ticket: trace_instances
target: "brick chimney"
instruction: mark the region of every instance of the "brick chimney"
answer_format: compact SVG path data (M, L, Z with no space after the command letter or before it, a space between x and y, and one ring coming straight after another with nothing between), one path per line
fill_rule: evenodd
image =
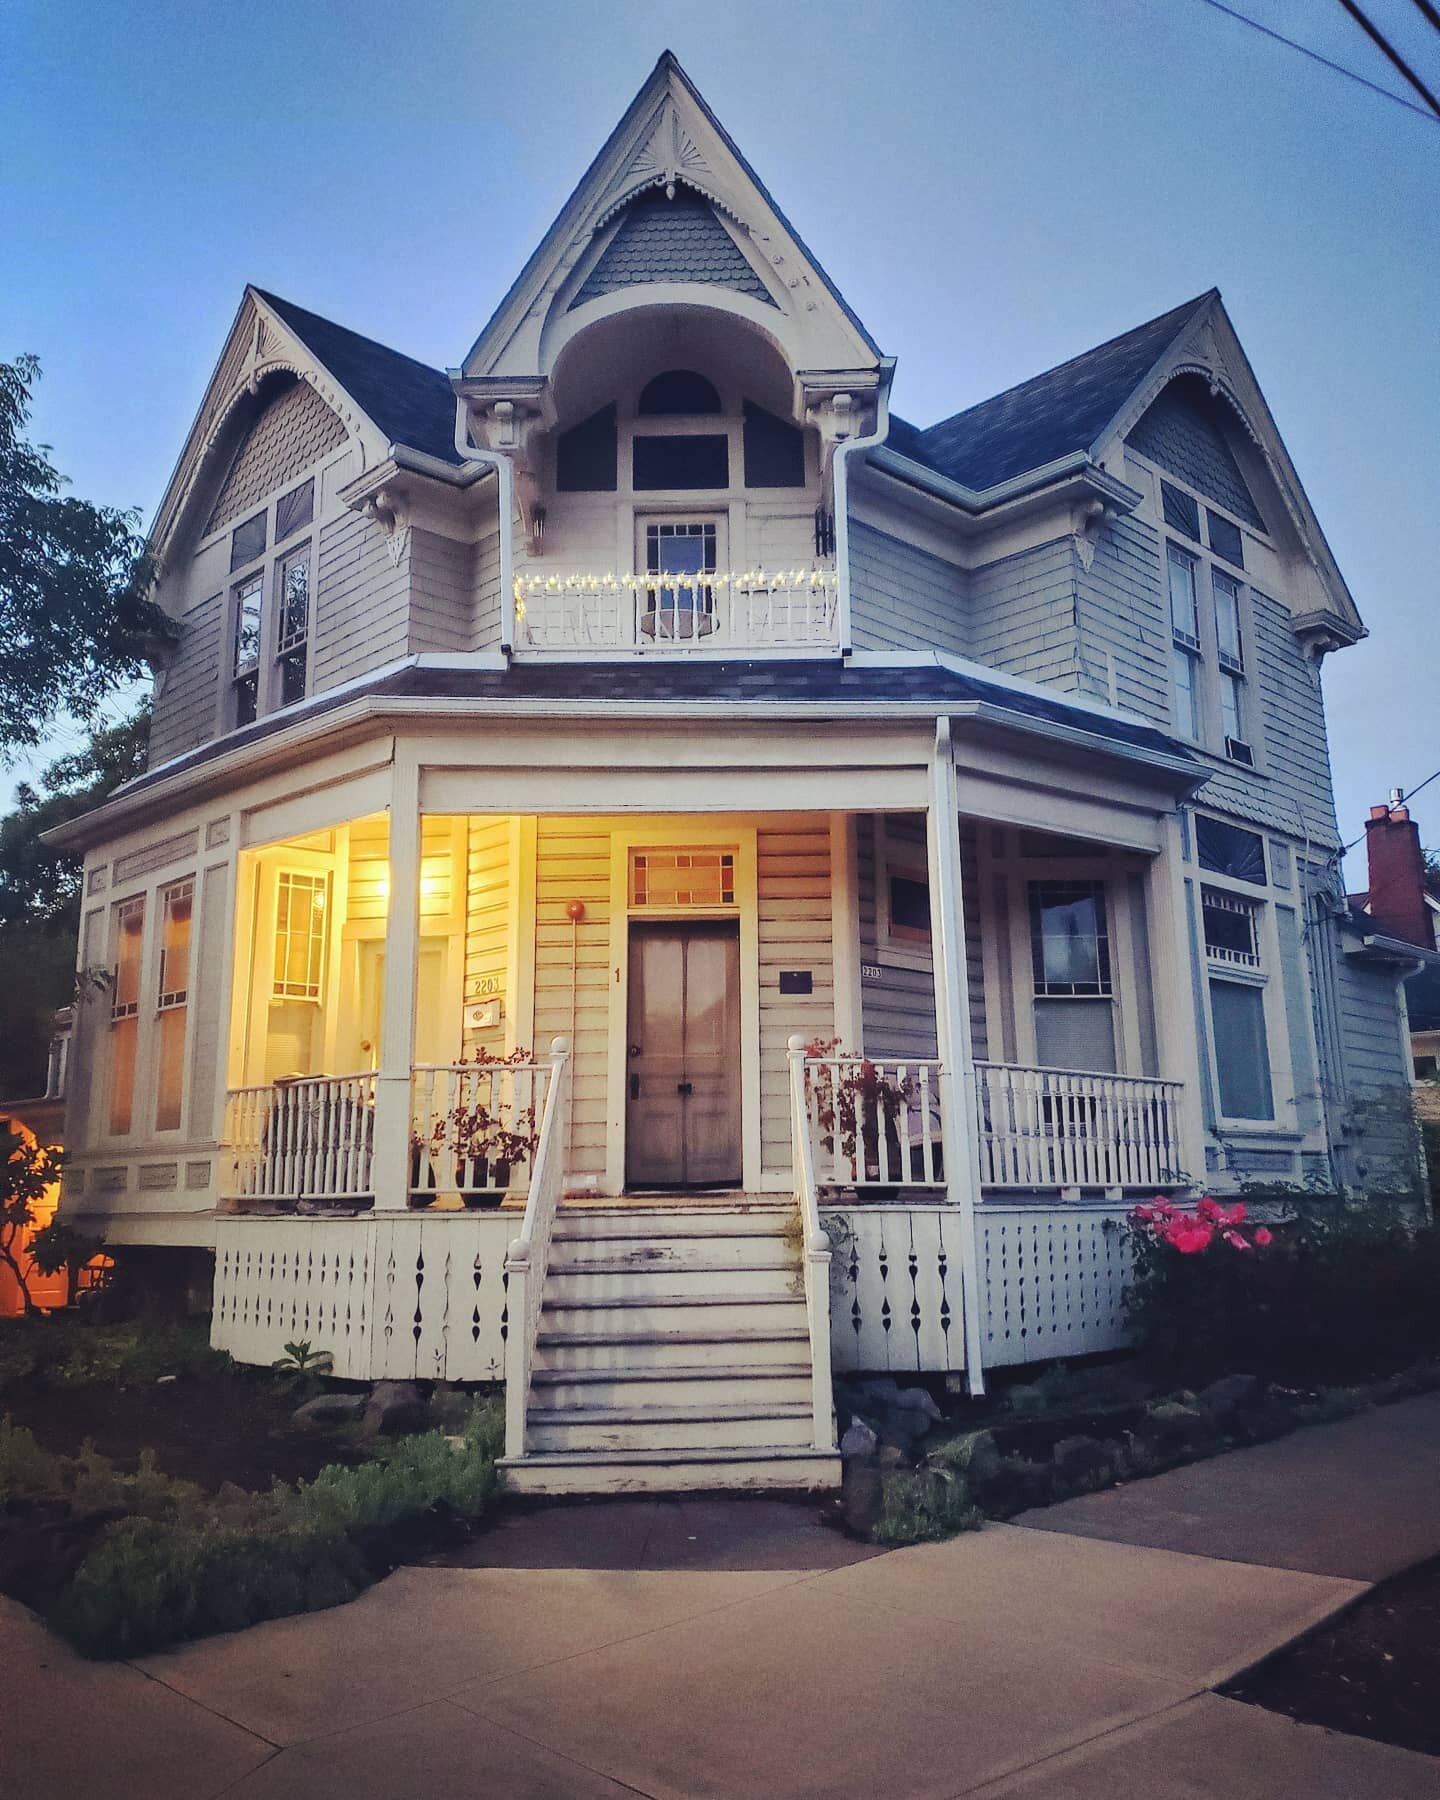
M1372 806L1366 825L1369 910L1379 929L1386 934L1431 950L1435 947L1432 917L1425 900L1423 859L1418 829L1402 800L1401 790L1392 790L1390 804Z

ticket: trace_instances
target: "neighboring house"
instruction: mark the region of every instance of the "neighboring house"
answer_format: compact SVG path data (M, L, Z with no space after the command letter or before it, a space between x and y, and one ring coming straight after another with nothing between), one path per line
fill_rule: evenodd
M1388 805L1373 806L1366 824L1368 878L1366 891L1348 897L1363 926L1377 924L1401 945L1432 953L1440 942L1440 897L1420 844L1419 833L1400 790L1395 789ZM1405 1011L1401 1029L1407 1032L1415 1089L1415 1106L1422 1120L1440 1123L1440 957L1414 958L1413 952L1404 986Z
M307 1337L349 1375L507 1376L515 1480L536 1488L826 1481L835 1475L829 1365L965 1373L1117 1345L1125 1258L1111 1224L1137 1196L1265 1181L1414 1186L1402 1159L1364 1168L1352 1149L1354 1108L1404 1079L1394 962L1345 938L1319 664L1364 629L1215 291L928 429L890 414L892 367L671 56L660 62L458 368L445 375L271 294L248 288L153 528L162 600L182 634L156 689L151 771L56 838L87 858L80 965L114 970L108 996L81 1009L72 1056L67 1207L118 1245L189 1245L215 1260L214 1341L255 1362Z

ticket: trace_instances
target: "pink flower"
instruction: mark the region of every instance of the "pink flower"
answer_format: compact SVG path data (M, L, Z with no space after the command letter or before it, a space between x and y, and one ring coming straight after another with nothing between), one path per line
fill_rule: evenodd
M1259 1226L1254 1230L1253 1239L1255 1246L1265 1247L1273 1243L1273 1236L1269 1229L1264 1226Z
M1155 1217L1155 1212L1149 1207L1141 1205L1133 1209L1131 1217L1134 1222L1146 1225L1153 1224Z
M1220 1222L1224 1215L1225 1210L1212 1196L1207 1196L1200 1199L1196 1205L1196 1213L1197 1217L1213 1222Z
M1190 1255L1208 1250L1213 1238L1213 1229L1208 1223L1198 1220L1178 1219L1168 1234L1168 1242L1181 1254Z
M1247 1208L1244 1203L1237 1202L1227 1209L1221 1209L1218 1222L1233 1227L1242 1224L1246 1217Z
M1234 1249L1241 1251L1248 1252L1253 1248L1250 1243L1240 1232L1233 1230L1225 1230L1223 1233L1224 1241Z

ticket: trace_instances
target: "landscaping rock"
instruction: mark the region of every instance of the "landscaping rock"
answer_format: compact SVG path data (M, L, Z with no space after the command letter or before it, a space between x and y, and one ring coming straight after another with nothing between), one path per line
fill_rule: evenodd
M883 1508L883 1479L881 1470L873 1460L855 1455L843 1457L841 1487L841 1510L846 1529L857 1537L869 1540Z
M886 1443L880 1445L876 1457L878 1467L883 1471L888 1472L900 1468L913 1466L911 1458L901 1446Z
M1052 1453L1052 1466L1057 1491L1069 1493L1085 1493L1097 1491L1113 1484L1118 1474L1118 1457L1114 1446L1096 1438L1079 1435L1057 1441Z
M858 1417L852 1417L851 1422L841 1438L839 1448L842 1460L865 1460L873 1458L878 1448L879 1441L876 1433L866 1422Z
M1196 1397L1198 1403L1223 1423L1231 1417L1237 1409L1251 1402L1260 1390L1260 1381L1253 1375L1235 1374L1218 1379L1201 1390Z
M1156 1463L1177 1462L1208 1453L1220 1446L1220 1436L1212 1415L1192 1399L1157 1402L1147 1407L1144 1414L1134 1427L1133 1438L1136 1445Z
M1241 1444L1254 1444L1269 1441L1286 1434L1295 1428L1298 1422L1294 1409L1273 1392L1261 1392L1234 1413L1229 1423L1230 1432Z
M922 1413L915 1410L900 1408L884 1411L878 1422L878 1435L882 1443L890 1442L905 1448L913 1446L928 1434L931 1421Z
M336 1393L319 1395L296 1408L292 1416L292 1423L303 1428L325 1428L349 1423L361 1417L367 1409L367 1395Z
M1052 1496L1053 1478L1050 1469L1016 1456L1000 1458L998 1467L983 1480L972 1478L970 1485L984 1511L994 1516L1007 1517L1030 1508L1047 1504Z
M426 1423L426 1408L417 1383L405 1381L380 1381L373 1384L362 1418L362 1428L367 1436L400 1435L423 1430Z
M861 1383L859 1391L865 1401L870 1403L871 1407L877 1405L883 1408L894 1404L900 1392L899 1385L893 1377L870 1377Z
M887 1402L887 1409L919 1413L931 1422L938 1422L944 1415L927 1389L918 1385L898 1390L892 1399Z

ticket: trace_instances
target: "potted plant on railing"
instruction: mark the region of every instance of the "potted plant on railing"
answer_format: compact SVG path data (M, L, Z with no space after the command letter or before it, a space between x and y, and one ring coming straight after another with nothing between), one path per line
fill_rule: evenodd
M537 1110L532 1076L528 1100L522 1106L518 1085L509 1099L496 1102L494 1082L466 1082L467 1073L527 1068L535 1064L531 1050L519 1048L502 1057L478 1049L455 1066L457 1097L428 1127L411 1131L411 1205L430 1206L441 1191L457 1192L467 1210L500 1207L514 1175L534 1154L538 1140Z
M841 1051L839 1039L815 1040L806 1045L806 1102L824 1151L833 1155L838 1141L840 1157L855 1171L855 1179L870 1184L879 1183L884 1169L908 1174L909 1144L901 1135L901 1120L919 1095L919 1085L913 1077L894 1078L884 1075L872 1061ZM882 1162L880 1138L883 1131L886 1154Z

